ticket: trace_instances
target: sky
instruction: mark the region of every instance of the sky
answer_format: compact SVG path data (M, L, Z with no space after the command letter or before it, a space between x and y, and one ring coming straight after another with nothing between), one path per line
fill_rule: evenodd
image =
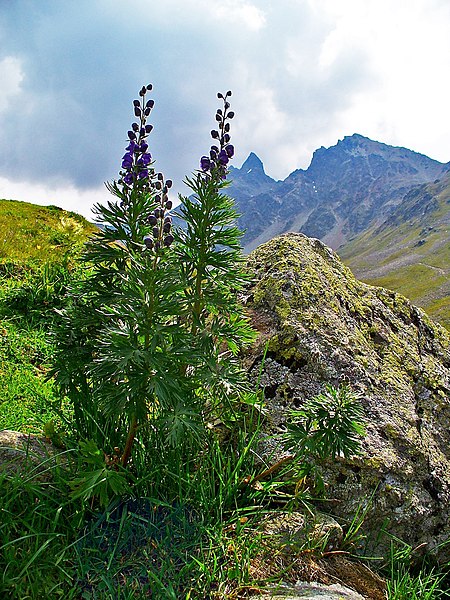
M117 178L130 124L134 120L132 103L143 84L152 83L155 106L149 121L155 126L148 143L157 169L174 181L174 192L184 192L183 179L199 167L199 158L209 150L218 92L232 91L231 105L236 114L231 131L236 153L233 164L239 168L252 150L262 159L267 174L276 179L284 179L295 169L308 167L315 149L335 145L340 138L357 133L388 144L406 147L444 163L450 161L450 0L213 0L0 0L0 198L56 205L92 218L91 206L111 199L103 183Z

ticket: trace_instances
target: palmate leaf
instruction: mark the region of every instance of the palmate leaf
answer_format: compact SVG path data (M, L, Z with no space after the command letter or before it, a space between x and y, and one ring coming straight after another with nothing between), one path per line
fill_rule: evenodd
M285 436L285 446L299 455L301 454L314 456L322 459L340 456L349 457L360 452L361 438L365 433L363 418L363 409L360 398L345 385L335 389L332 385L327 385L324 392L309 400L301 410L291 410L290 419Z

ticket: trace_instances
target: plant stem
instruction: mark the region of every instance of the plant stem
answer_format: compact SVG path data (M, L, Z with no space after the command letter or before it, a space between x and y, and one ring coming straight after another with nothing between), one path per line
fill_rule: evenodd
M137 429L137 420L136 415L133 415L130 424L124 451L121 458L121 466L125 467L131 455L132 446L134 441Z

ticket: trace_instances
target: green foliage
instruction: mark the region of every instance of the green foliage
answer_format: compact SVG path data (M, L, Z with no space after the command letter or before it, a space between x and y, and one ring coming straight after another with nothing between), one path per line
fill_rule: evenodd
M117 461L103 453L93 441L80 441L79 459L86 465L77 473L77 477L69 481L71 489L71 498L86 501L92 498L98 498L100 505L106 507L114 496L120 496L130 491L125 474L121 471Z
M52 349L48 342L44 331L29 328L25 329L20 328L15 324L3 319L0 323L0 429L10 429L22 431L39 433L46 422L53 418L57 418L57 412L55 407L64 404L59 401L52 382L46 379Z
M414 548L394 537L391 542L389 560L387 570L387 588L388 600L437 600L441 598L447 598L448 586L448 574L445 569L439 569L435 566L427 564L426 555L414 567L414 562L418 562L414 558Z
M302 410L291 410L291 417L285 437L286 447L300 456L311 456L319 459L334 458L341 455L347 458L360 452L360 440L365 432L363 421L363 409L359 397L352 392L347 386L341 386L337 388L327 384L324 392L306 402Z
M66 296L69 286L81 276L79 267L73 260L66 255L59 261L36 264L28 267L21 278L7 281L3 289L2 312L5 316L16 321L20 320L27 326L48 325L55 319L56 311L62 309L66 304L67 300Z

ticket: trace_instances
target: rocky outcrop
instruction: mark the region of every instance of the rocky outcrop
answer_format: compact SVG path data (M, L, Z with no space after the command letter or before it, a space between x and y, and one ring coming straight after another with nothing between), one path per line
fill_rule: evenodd
M374 550L384 551L390 540L382 535L376 544L375 539L382 528L415 547L423 544L444 560L450 558L450 545L441 546L450 536L450 521L448 509L450 497L450 337L446 330L433 322L421 311L400 295L359 282L332 251L319 241L300 234L286 234L262 245L250 255L247 266L253 278L246 299L248 310L259 333L259 340L247 358L248 371L256 379L260 376L264 387L271 431L282 431L289 408L301 406L308 399L322 391L325 383L336 385L346 383L361 396L364 408L367 433L363 443L363 455L347 460L341 458L324 466L323 471L332 513L343 523L350 522L358 510L367 512L364 526Z

